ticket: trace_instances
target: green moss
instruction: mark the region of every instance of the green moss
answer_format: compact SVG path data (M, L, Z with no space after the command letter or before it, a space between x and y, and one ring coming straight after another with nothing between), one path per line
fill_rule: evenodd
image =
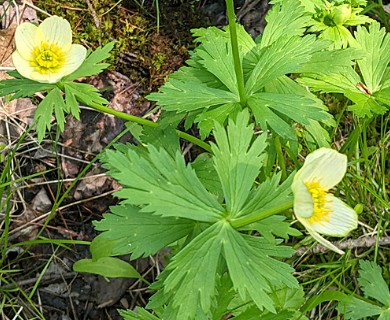
M142 90L147 93L163 84L169 74L181 66L188 57L187 48L192 45L192 39L190 33L191 28L198 27L205 24L196 6L197 0L187 2L167 1L162 4L160 0L160 28L158 33L155 14L156 10L152 1L144 1L142 6L135 1L122 0L119 4L117 0L90 0L95 12L90 10L84 0L62 1L36 0L35 5L51 14L61 16L69 21L73 29L74 41L92 49L114 40L116 44L112 56L109 61L111 68L124 74L135 82L140 83Z

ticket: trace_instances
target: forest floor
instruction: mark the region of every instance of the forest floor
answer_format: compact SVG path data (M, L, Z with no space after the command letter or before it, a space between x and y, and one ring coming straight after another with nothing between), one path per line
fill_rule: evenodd
M12 161L12 194L3 193L3 202L9 203L10 213L0 212L0 233L7 233L7 249L0 270L0 319L85 320L121 319L116 309L127 309L145 305L150 295L146 283L136 279L110 279L90 274L77 273L72 270L73 262L90 257L88 242L97 236L91 221L98 220L117 200L112 195L119 187L116 182L104 174L105 170L94 160L126 127L122 120L82 107L81 121L68 116L64 132L57 134L54 129L39 145L35 131L28 129L32 123L37 102L41 97L31 99L26 98L10 101L0 99L0 146L17 150ZM100 75L82 80L104 90L104 97L110 101L110 108L141 117L153 110L154 105L143 97L154 91L166 81L168 76L184 64L194 46L190 30L194 28L226 25L224 1L214 0L162 0L158 9L155 1L115 1L111 0L61 1L33 0L14 6L20 1L0 3L0 66L12 68L13 37L18 21L40 22L49 14L66 18L72 25L75 41L92 50L113 40L116 44L110 61L111 67ZM237 18L254 38L261 32L265 24L264 18L269 6L267 1L237 1ZM163 252L156 256L135 261L134 265L146 280L152 283L163 266L164 256ZM309 266L315 261L326 262L314 254L303 258L299 263L306 262ZM317 269L306 280L320 277L321 270ZM119 140L124 142L133 141L128 133ZM364 257L373 253L364 248L359 254ZM382 257L383 261L389 261L389 252L387 248ZM151 112L148 119L157 120L159 113ZM347 129L352 120L347 118L342 124ZM3 230L7 219L11 220L9 230ZM0 80L6 78L6 73L0 70ZM375 230L376 220L367 230ZM382 246L388 247L390 242L383 241ZM2 163L7 155L0 153Z
M149 295L146 284L138 280L120 279L106 279L100 276L74 273L72 269L73 262L90 257L89 247L85 245L97 235L91 221L101 219L102 214L117 200L111 194L119 188L115 181L106 176L100 165L90 163L111 141L126 128L122 120L82 107L80 122L68 116L64 132L56 136L55 129L38 145L36 132L27 130L33 122L34 111L40 98L24 98L13 101L0 100L0 145L18 149L12 160L12 179L14 193L8 198L11 208L9 213L10 225L9 230L4 230L5 222L4 207L0 219L0 232L7 235L7 248L0 271L0 318L5 319L45 319L49 320L86 319L121 319L116 309L133 308L138 305L145 305ZM22 3L4 1L0 3L0 66L12 67L11 54L14 50L13 37L17 24L23 22L39 22L49 15L58 15L68 20L72 25L74 41L92 49L114 40L116 44L110 62L110 68L102 74L82 80L104 90L104 97L111 102L109 107L137 116L143 116L155 107L143 97L159 88L166 80L168 75L183 65L194 45L190 30L195 28L226 24L224 1L162 1L158 9L154 1L75 1L57 1L35 0ZM255 36L261 31L268 6L264 1L243 1L238 10L239 19L249 27ZM152 283L161 265L161 260L158 256L147 259L140 259L135 262L138 271ZM132 137L128 133L120 141L131 141ZM7 78L5 71L0 71L0 80ZM149 118L155 121L159 115L152 113ZM3 202L7 201L8 194L3 193ZM2 163L7 155L0 154Z

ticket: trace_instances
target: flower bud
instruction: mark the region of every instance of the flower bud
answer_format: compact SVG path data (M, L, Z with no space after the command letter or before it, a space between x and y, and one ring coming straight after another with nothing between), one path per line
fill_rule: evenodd
M352 9L350 5L348 4L344 4L342 5L341 5L334 7L333 12L333 21L335 25L342 25L347 21L349 20L352 12Z

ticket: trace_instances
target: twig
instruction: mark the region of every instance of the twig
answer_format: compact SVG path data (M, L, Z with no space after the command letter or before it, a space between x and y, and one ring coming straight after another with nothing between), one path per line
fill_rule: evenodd
M97 16L96 12L93 7L90 1L88 0L86 0L86 3L88 7L91 12L91 14L93 18L95 24L98 29L100 29L100 21L98 17Z
M78 274L74 272L68 272L64 274L51 274L47 276L44 275L41 279L40 283L43 284L54 282L63 279L73 278L73 277ZM38 281L38 277L34 277L34 278L18 281L14 283L7 284L2 286L2 289L12 289L16 288L15 285L19 287L34 284Z
M371 247L376 245L377 238L373 237L366 237L362 238L356 239L351 239L335 243L336 246L341 249L347 249L366 248ZM301 256L305 254L312 254L325 253L329 251L329 249L320 244L318 244L311 248L307 246L301 247L297 249L294 255L297 256ZM390 236L384 237L378 239L378 245L383 246L390 246Z

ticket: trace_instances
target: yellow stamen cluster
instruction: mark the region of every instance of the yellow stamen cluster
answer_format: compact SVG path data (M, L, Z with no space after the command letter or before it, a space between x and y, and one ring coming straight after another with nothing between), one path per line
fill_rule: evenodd
M32 52L33 57L30 61L31 65L36 68L37 71L42 74L47 74L51 72L56 74L63 65L64 65L65 61L65 54L58 45L54 44L50 44L43 42L40 45L35 47Z
M312 216L307 221L311 224L316 223L329 222L329 215L331 211L329 207L325 206L330 202L326 198L327 193L321 185L319 181L313 181L309 182L305 182L305 184L312 197L313 203L313 212Z

